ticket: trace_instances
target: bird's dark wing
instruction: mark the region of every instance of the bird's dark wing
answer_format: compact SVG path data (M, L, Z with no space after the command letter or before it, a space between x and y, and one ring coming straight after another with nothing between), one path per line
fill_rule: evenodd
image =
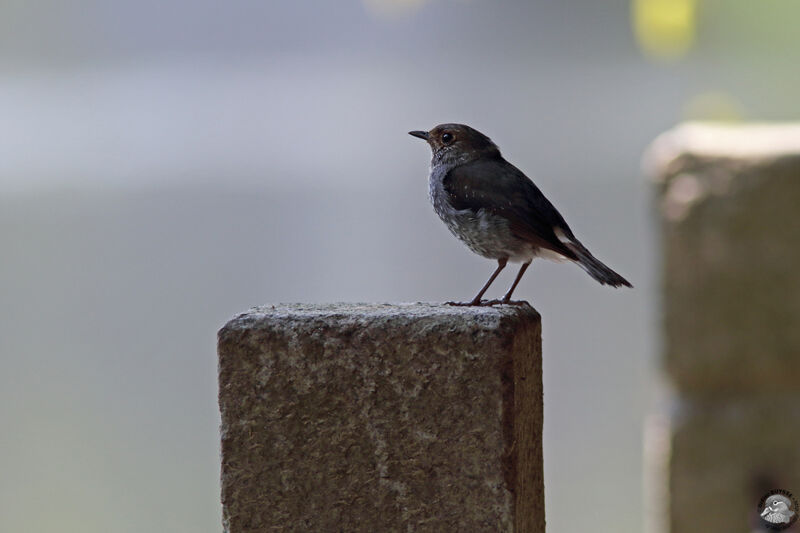
M572 232L561 215L532 181L519 170L501 157L485 158L456 167L445 176L443 184L451 204L455 209L486 210L509 220L511 231L520 238L540 247L555 251L571 259L577 259L576 254L556 236L554 229L558 228L568 239L574 239Z

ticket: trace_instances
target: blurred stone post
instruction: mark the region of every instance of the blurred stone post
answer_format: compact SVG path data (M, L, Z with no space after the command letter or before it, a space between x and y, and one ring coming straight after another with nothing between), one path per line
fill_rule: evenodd
M759 500L768 490L780 488L800 493L800 125L735 125L686 124L664 134L652 144L645 161L657 181L662 234L663 367L672 390L668 409L653 415L648 424L646 457L650 457L651 511L664 510L662 523L651 522L651 530L686 533L716 531L755 531Z
M221 409L223 526L227 533L287 531L340 532L544 532L544 494L542 464L541 316L529 305L470 308L423 304L374 305L370 304L294 305L255 308L231 320L219 333L219 400Z

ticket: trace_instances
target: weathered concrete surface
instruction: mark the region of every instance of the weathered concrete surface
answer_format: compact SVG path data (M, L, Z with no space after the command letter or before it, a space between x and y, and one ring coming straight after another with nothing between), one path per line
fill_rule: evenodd
M648 155L650 170L657 179L662 226L664 335L663 363L674 392L668 408L652 419L665 421L661 435L645 456L663 452L661 467L652 471L668 489L667 523L657 530L685 533L712 531L749 531L758 526L757 505L768 489L800 490L800 304L800 125L728 126L690 123L666 133L653 144ZM655 509L663 502L650 502Z
M650 150L652 166L659 184L663 234L663 294L665 341L664 362L676 388L703 395L713 392L740 394L744 391L797 390L800 379L800 197L800 126L718 126L694 124L678 128L659 138Z
M256 308L231 320L219 333L219 374L222 446L222 493L224 529L231 533L266 531L327 531L544 532L544 511L541 438L542 404L540 317L531 307L462 308L424 304L376 305L338 304L334 305L284 305Z

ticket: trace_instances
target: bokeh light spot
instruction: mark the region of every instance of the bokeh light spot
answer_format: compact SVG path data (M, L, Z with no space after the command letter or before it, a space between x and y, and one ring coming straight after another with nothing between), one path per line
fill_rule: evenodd
M685 55L692 45L694 40L696 21L696 6L697 0L632 0L632 24L639 48L648 56L660 60L675 60Z
M697 94L688 100L683 109L683 118L687 120L693 120L733 122L743 120L744 114L741 103L729 93L717 91L710 91Z

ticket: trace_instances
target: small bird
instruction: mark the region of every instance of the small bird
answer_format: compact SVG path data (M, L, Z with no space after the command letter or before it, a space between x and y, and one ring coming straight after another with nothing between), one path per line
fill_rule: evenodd
M773 524L790 523L795 514L791 509L792 501L787 497L781 494L776 494L770 496L765 503L765 507L760 516L765 520Z
M476 296L468 303L447 302L453 305L493 305L499 303L511 303L511 295L534 257L541 257L559 261L570 260L576 263L602 285L633 287L628 281L597 259L577 239L562 216L531 180L522 172L503 158L497 146L487 136L468 126L460 124L441 124L428 131L412 131L408 134L427 141L432 151L432 157L429 178L429 196L436 212L452 233L478 255L497 260L498 266ZM519 273L502 300L482 301L482 296L509 261L522 263Z

